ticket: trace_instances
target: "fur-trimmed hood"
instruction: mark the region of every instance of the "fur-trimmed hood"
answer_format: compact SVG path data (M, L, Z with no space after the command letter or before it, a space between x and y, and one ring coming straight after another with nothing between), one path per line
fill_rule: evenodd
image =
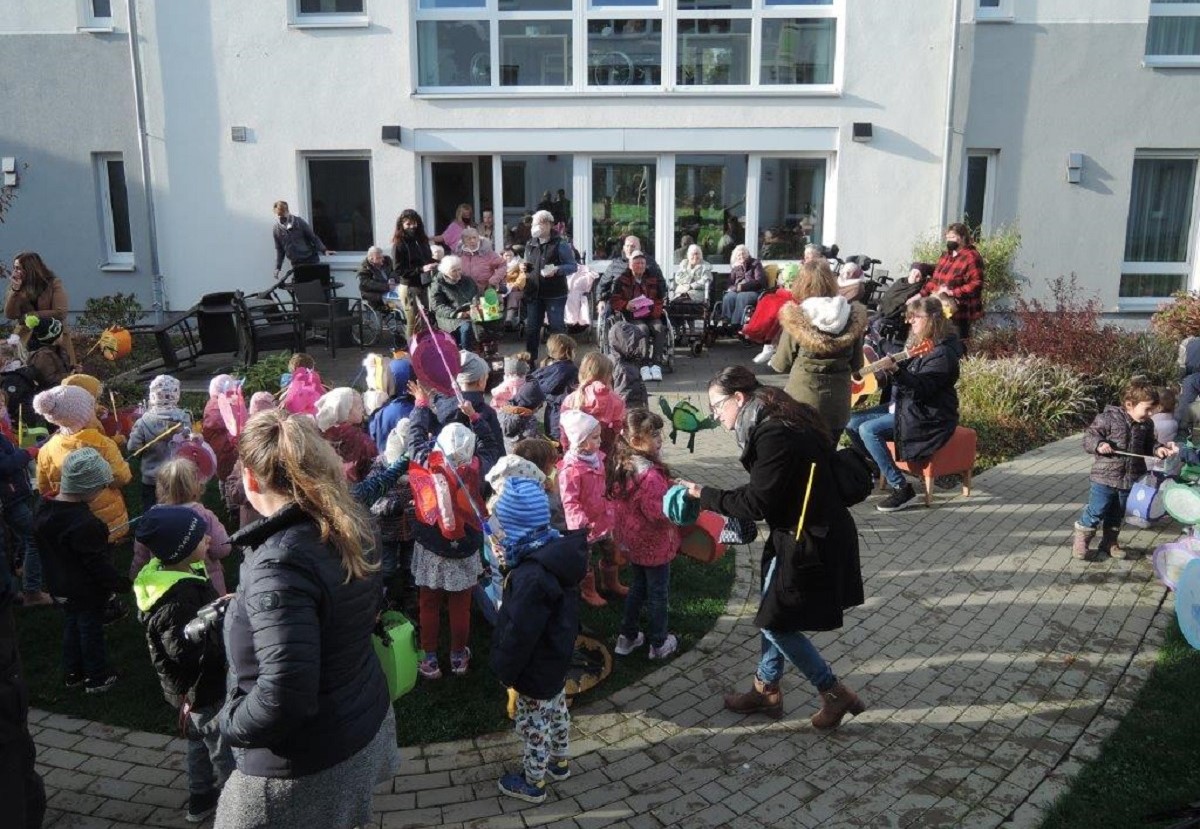
M830 334L816 328L799 304L789 301L779 312L779 320L782 327L802 351L815 357L825 357L832 356L851 348L866 331L868 324L868 315L866 307L858 303L851 303L849 320L840 333Z

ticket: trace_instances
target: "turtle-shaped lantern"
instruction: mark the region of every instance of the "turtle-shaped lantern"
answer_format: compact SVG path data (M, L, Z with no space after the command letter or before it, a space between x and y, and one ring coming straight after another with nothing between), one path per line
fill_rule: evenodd
M690 452L694 452L694 441L696 432L715 428L718 424L712 417L705 417L699 409L687 399L680 401L672 408L664 397L659 398L660 407L672 428L669 437L675 444L678 432L682 432L689 435L687 447Z

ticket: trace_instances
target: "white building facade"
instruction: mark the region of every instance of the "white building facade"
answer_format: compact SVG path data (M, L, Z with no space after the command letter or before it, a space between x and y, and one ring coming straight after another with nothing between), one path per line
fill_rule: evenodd
M1038 296L1048 280L1072 272L1113 311L1141 312L1197 280L1197 165L1200 143L1200 4L1157 0L475 0L278 0L154 3L147 0L0 0L0 79L10 117L0 123L0 156L15 158L18 197L0 233L0 253L37 248L67 281L74 308L88 296L128 290L179 310L209 291L265 287L272 273L271 204L283 198L319 232L347 277L373 242L388 249L398 212L414 206L439 233L462 202L494 213L500 241L520 241L528 215L544 205L564 221L576 246L590 262L603 262L630 232L664 264L690 235L714 263L725 264L733 243L767 259L797 258L804 242L837 243L844 253L870 253L895 271L906 266L915 240L964 215L987 230L1014 223L1025 236L1018 266ZM87 129L73 121L79 110L94 114Z

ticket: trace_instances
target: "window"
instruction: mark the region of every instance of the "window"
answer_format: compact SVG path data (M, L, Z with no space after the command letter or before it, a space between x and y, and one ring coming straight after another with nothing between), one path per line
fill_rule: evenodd
M608 260L620 255L624 238L629 235L637 236L641 240L642 250L651 256L655 256L656 226L657 163L653 160L621 159L594 159L592 165L592 259Z
M1187 157L1138 157L1134 163L1124 256L1119 293L1121 298L1166 297L1187 287L1192 269L1194 252L1197 156Z
M994 172L999 152L986 150L968 150L961 216L967 225L974 230L982 228L986 232L993 227L993 214Z
M686 252L685 238L690 238L687 244L698 244L709 263L728 266L733 247L745 242L745 209L748 160L746 155L680 155L676 157L675 172L674 254L672 264L677 264Z
M1147 65L1162 66L1191 66L1200 65L1200 3L1181 0L1151 0L1145 52Z
M308 180L308 220L313 230L329 249L339 252L365 252L373 243L373 223L370 161L369 157L321 154L306 156L305 164Z
M565 224L567 237L572 236L573 212L570 196L572 185L573 158L570 154L557 155L503 156L501 160L501 173L503 208L504 245L523 245L529 240L533 213L539 210L547 210L554 216L555 222Z
M1012 0L979 0L977 7L976 16L977 21L1011 21L1013 17Z
M463 93L498 92L507 87L560 91L564 89L622 95L634 87L698 92L728 87L833 92L839 83L844 34L839 28L846 0L418 0L416 12L416 72L418 93L446 92Z
M758 254L761 259L797 259L802 255L804 246L809 243L823 244L827 160L821 159L762 158L759 182L759 227Z
M323 28L364 27L370 24L365 11L365 0L290 0L290 25L299 28Z
M95 31L108 32L113 30L112 0L76 0L79 4L80 29L84 31Z
M102 233L105 243L105 264L109 266L132 266L134 262L127 188L123 158L119 153L103 153L94 155L94 164L97 181L102 221Z

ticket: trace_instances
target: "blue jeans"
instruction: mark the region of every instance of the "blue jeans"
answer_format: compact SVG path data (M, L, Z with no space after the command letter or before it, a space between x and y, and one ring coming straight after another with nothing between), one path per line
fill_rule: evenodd
M879 405L851 415L845 430L852 444L858 449L868 454L884 476L888 485L894 489L905 485L906 479L894 462L886 444L887 440L894 440L895 432L895 416L888 412L887 405Z
M189 788L189 794L203 795L221 786L233 771L235 766L230 746L218 729L217 716L221 709L221 702L210 706L191 710L188 716L187 737L188 743L186 757Z
M40 554L36 546L33 533L33 514L28 498L23 498L3 506L4 519L17 543L24 545L24 561L23 590L32 593L43 590L43 574ZM0 548L4 547L3 533L0 533Z
M549 329L551 333L565 333L565 309L567 296L548 298L526 298L526 349L531 356L533 361L537 360L544 318L549 317Z
M461 350L470 350L474 347L475 339L473 323L469 319L459 324L456 330L451 333L455 340Z
M660 647L668 636L667 625L670 567L669 563L651 567L631 564L632 577L625 603L620 633L631 639L636 638L639 630L639 618L644 603L647 607L649 642L652 647Z
M785 659L795 665L816 688L821 693L836 684L837 679L831 668L808 638L801 632L778 632L760 628L761 638L761 658L755 675L765 684L776 684L782 677ZM764 583L763 596L771 583L777 559L772 559Z
M1114 488L1100 483L1091 482L1088 502L1083 511L1079 520L1080 525L1093 529L1102 526L1111 529L1119 529L1124 521L1126 505L1130 490Z
M750 306L756 303L758 298L758 293L753 291L745 291L741 292L726 292L722 298L721 311L721 316L735 326L739 328L745 323L747 312Z
M107 662L103 623L103 605L81 607L76 602L68 602L64 607L65 618L63 636L63 669L67 676L82 674L89 679L101 680L107 676Z

